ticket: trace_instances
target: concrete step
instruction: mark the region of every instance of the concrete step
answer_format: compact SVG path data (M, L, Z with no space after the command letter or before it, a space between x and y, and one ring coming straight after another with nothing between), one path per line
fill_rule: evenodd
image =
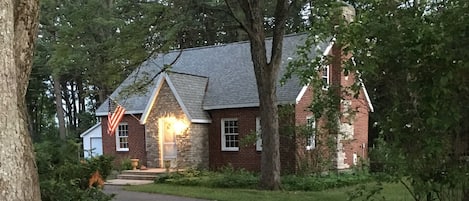
M166 170L161 168L150 168L152 169L142 170L125 170L120 173L122 174L117 175L117 179L122 180L140 180L153 181L157 176L162 174L166 174ZM177 170L172 169L169 171L174 172ZM182 169L178 170L176 171L185 171Z
M127 180L117 179L113 179L105 182L105 185L114 185L118 186L135 185L140 185L153 183L153 181L147 180Z
M121 174L136 175L155 175L167 173L165 171L161 170L125 170L121 172Z
M117 179L128 180L154 180L157 176L158 175L153 175L147 174L149 175L130 174L126 173L127 174L121 174L117 175Z

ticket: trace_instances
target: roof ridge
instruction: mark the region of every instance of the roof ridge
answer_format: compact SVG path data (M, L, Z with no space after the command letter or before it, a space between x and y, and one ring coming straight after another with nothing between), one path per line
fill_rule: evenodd
M187 75L197 77L206 78L210 78L206 76L192 74L188 73L180 72L170 70L166 72L169 73L167 74L172 73L184 75Z
M193 47L181 49L177 49L171 50L166 53L157 53L151 58L156 57L157 57L160 55L164 55L176 52L180 52L182 49L182 52L187 51L191 51L203 49L207 49L219 47L224 47L224 46L241 44L250 43L250 41L249 40L245 40L243 41L239 41L227 43L217 44L205 46ZM285 34L283 38L288 38L306 34L305 32L300 32L302 33L295 33ZM274 37L266 37L265 40L270 40Z

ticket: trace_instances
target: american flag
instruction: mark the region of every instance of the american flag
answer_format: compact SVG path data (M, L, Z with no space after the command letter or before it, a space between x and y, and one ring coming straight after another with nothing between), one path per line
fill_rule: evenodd
M108 122L108 134L112 136L115 132L117 128L125 113L125 108L118 104L114 112L112 114L111 111L111 107L109 107ZM111 105L110 103L109 105Z

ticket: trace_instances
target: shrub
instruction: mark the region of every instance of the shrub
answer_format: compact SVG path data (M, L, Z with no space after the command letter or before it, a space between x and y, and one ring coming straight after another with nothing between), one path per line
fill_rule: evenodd
M163 174L156 177L154 181L156 183L168 183L180 185L191 186L199 185L202 186L210 186L205 182L206 178L209 174L208 172L191 169L185 171L166 174Z
M247 171L243 169L235 169L230 166L229 166L222 169L221 172L211 179L210 184L211 187L228 188L254 188L257 184L259 180L257 175L251 172Z
M114 157L112 156L101 155L101 156L91 158L86 161L88 165L87 166L87 167L91 172L92 173L97 170L98 170L101 175L104 179L108 177L110 174L112 170Z
M61 201L65 200L82 201L109 201L113 198L98 189L88 187L88 180L91 174L98 170L104 179L110 173L111 169L112 157L102 156L86 160L81 160L78 156L79 145L71 141L64 142L58 139L50 140L35 144L36 160L39 176L42 201Z
M132 168L131 162L130 158L125 158L121 160L121 165L120 163L119 171L126 170L131 170Z
M188 186L201 186L217 188L254 188L258 185L259 178L257 174L241 169L235 169L231 167L226 167L217 172L214 172L191 170L176 173L164 174L159 176L155 179L155 183L163 183ZM371 181L372 177L366 173L340 173L341 174L318 175L308 176L288 175L282 177L283 189L289 191L319 191L334 188L349 186Z
M339 174L333 174L318 176L301 176L291 175L282 177L283 189L290 191L317 191L354 185L370 181L373 179L367 174L360 174L344 173Z
M253 173L243 170L236 170L230 167L221 170L221 172L212 172L196 170L189 170L181 172L176 173L164 174L155 178L155 183L164 183L180 185L191 186L201 186L221 188L254 188L258 181L258 177Z

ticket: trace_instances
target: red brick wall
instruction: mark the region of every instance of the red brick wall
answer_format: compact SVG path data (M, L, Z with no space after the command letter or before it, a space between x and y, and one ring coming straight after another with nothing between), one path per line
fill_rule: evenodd
M296 125L305 125L307 122L307 117L312 115L312 113L309 109L310 104L311 106L313 95L313 91L311 87L309 86L308 85L307 89L301 98L298 102L295 107L295 121Z
M346 155L345 163L351 166L353 165L353 154L356 153L359 158L364 159L368 159L368 132L369 110L368 103L365 98L363 89L360 89L358 98L355 98L351 95L343 95L343 99L351 101L351 108L350 108L353 112L353 118L351 123L353 124L353 140L343 140L342 142L344 146L344 151ZM333 71L333 76L341 78L334 81L339 84L343 87L349 87L353 85L356 81L356 76L357 76L355 72L350 72L347 77L344 74L342 68L335 67ZM345 55L341 54L341 60L335 59L332 65L341 65L340 60L342 62L351 57L351 55ZM338 55L342 53L338 46L334 46L333 51L333 55ZM342 118L340 122L350 122L346 118ZM343 113L345 109L343 104L340 109Z
M240 139L256 130L256 117L259 117L258 108L240 108L238 109L234 109L214 110L210 111L212 122L209 129L209 153L210 169L215 170L230 165L236 168L242 168L251 171L260 171L261 156L261 152L256 150L255 144L246 146L240 145L239 151L221 151L221 119L226 118L237 118L238 120L239 139ZM282 172L290 171L295 163L294 151L295 147L290 137L286 137L286 135L280 134L280 151ZM280 120L280 127L287 122L293 122L293 113L291 115L287 115L283 118L291 118L292 120Z
M361 90L358 99L356 99L351 96L343 97L347 100L351 100L351 109L355 111L354 117L351 123L353 124L353 140L342 140L344 151L346 155L345 163L352 165L353 163L353 153L356 153L360 158L365 159L368 157L367 151L368 135L368 114L369 108L364 96L363 90ZM343 87L351 86L355 81L355 73L351 73L347 76L344 75L343 70L340 66L344 60L350 58L350 55L346 56L342 55L339 47L333 46L331 55L333 59L329 68L330 81L331 85L340 85ZM311 116L313 112L310 112L308 107L311 105L313 96L313 90L309 86L303 95L296 105L295 110L295 125L305 125L307 122L307 117ZM304 139L299 138L297 141L298 148L297 153L298 160L300 163L302 159L308 153L305 149L305 144ZM317 122L317 126L321 127L321 122ZM340 122L347 122L343 117ZM324 147L318 147L315 149L324 149ZM343 111L343 105L340 110Z
M368 156L368 131L369 111L368 106L363 94L362 90L359 96L359 99L352 100L352 107L355 112L353 126L354 124L354 140L344 141L344 150L346 154L346 158L345 162L350 165L353 165L353 154L356 153L360 160L361 159L367 160Z
M325 157L331 153L327 144L328 136L326 135L316 135L316 145L315 149L309 150L306 149L306 142L307 138L300 133L298 133L297 142L297 151L296 149L297 161L298 161L296 166L297 170L302 171L325 171L324 168L328 168L320 163L326 164L324 160L330 161ZM313 115L309 107L312 103L313 97L313 90L311 86L308 86L306 91L296 105L295 110L295 125L300 126L305 126L307 123L307 119ZM324 123L321 119L320 121L315 123L318 129L322 129L321 133L328 133L324 128Z
M209 129L209 161L211 169L218 169L230 165L236 168L243 168L252 171L260 171L260 166L261 152L256 151L255 145L246 146L240 145L239 151L221 151L221 118L238 118L238 125L239 139L240 139L256 130L256 117L258 117L258 108L243 108L239 109L236 109L214 110L210 111L212 122Z
M116 151L116 136L114 135L111 136L107 134L108 124L107 117L101 117L102 131L103 153L106 155L111 155L116 157L115 163L120 164L121 159L130 158L136 158L140 159L140 164L146 165L145 142L145 130L144 126L139 123L139 121L130 115L125 115L121 122L125 122L128 124L129 134L128 141L129 139L129 151ZM137 119L141 117L140 115L136 115Z

